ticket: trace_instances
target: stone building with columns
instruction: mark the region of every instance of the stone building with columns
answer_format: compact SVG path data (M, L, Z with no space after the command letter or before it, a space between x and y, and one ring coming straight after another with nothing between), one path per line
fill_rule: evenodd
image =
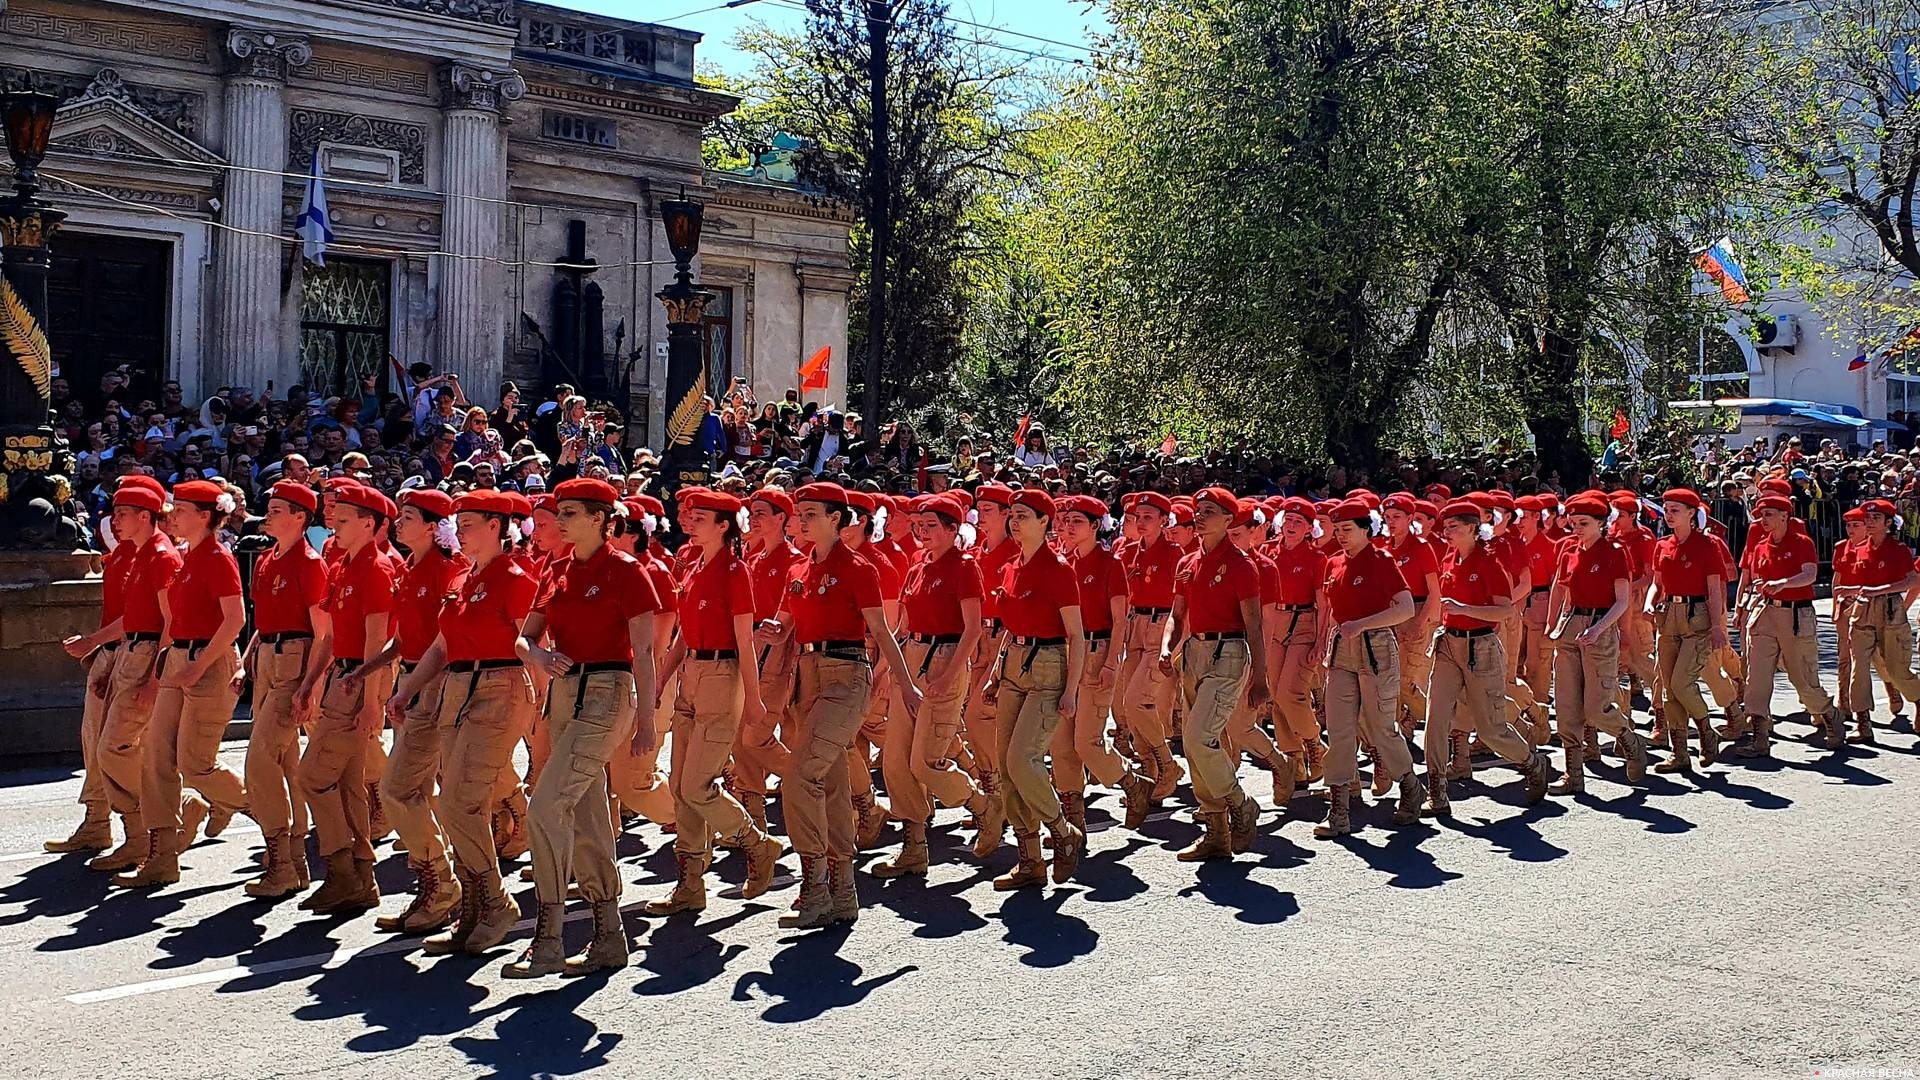
M818 348L832 349L830 402L844 397L850 217L783 182L706 171L699 149L703 130L737 101L694 84L696 33L507 0L0 0L0 82L46 89L62 99L43 173L49 198L71 215L55 244L49 311L56 362L77 388L122 363L180 381L190 400L227 385L337 393L371 378L379 389L399 389L396 368L421 360L458 373L471 396L490 407L502 377L529 389L566 381L628 408L632 442L656 442L662 423L666 318L654 295L672 276L656 203L684 190L708 206L697 278L715 294L701 327L711 386L743 377L761 400L776 400ZM334 241L321 267L303 259L292 232L311 167L325 176Z

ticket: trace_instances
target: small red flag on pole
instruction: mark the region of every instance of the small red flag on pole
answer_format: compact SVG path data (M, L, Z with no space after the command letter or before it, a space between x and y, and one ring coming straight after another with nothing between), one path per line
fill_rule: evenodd
M829 388L829 378L828 365L831 354L831 345L821 347L800 367L801 391L816 390L825 390Z
M1610 436L1617 439L1626 436L1631 429L1628 417L1624 409L1617 407L1610 431Z

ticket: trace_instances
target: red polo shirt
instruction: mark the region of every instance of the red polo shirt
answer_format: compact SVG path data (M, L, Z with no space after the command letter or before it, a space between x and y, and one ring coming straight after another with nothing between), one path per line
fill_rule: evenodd
M262 554L255 563L251 592L256 630L259 634L310 633L313 629L309 609L323 604L327 594L327 569L324 560L303 540L298 540L287 554L281 554L276 547Z
M124 606L121 613L124 633L160 634L166 628L159 598L167 589L180 569L184 560L171 541L156 530L148 542L136 551L130 551L123 566Z
M421 556L401 566L396 578L395 631L400 659L407 663L418 663L439 633L441 614L444 605L464 581L469 565L464 556L449 556L438 547L430 544Z
M649 578L659 603L658 611L667 614L677 614L679 607L679 580L671 567L650 549L646 557L638 557L638 562Z
M978 564L985 587L983 598L982 614L984 619L998 619L999 587L1003 579L1004 568L1019 557L1019 544L1010 535L991 549L975 549L973 554Z
M1315 604L1319 590L1326 577L1326 555L1307 539L1303 540L1291 549L1280 543L1269 547L1265 553L1275 564L1281 584L1280 603L1291 608Z
M1428 575L1439 575L1441 568L1434 548L1423 539L1409 536L1404 542L1390 545L1389 550L1417 604L1427 599Z
M1758 580L1779 580L1797 575L1805 564L1812 563L1817 564L1817 553L1811 538L1804 533L1788 530L1782 539L1777 542L1761 528L1756 527L1753 531L1762 534L1750 549L1748 565ZM1772 598L1787 601L1812 600L1815 593L1811 584L1781 592Z
M902 596L906 630L920 635L954 635L964 633L965 627L961 609L962 600L983 598L984 589L977 561L956 546L938 559L918 559L907 573Z
M1263 606L1282 604L1282 584L1277 565L1257 548L1245 552L1255 565L1256 575L1260 585L1260 598Z
M1411 592L1395 560L1379 548L1369 545L1357 555L1349 556L1343 550L1328 559L1326 589L1331 618L1337 623L1344 623L1376 614L1389 608L1398 592Z
M1665 597L1703 597L1708 592L1708 576L1724 574L1724 563L1719 546L1711 536L1697 529L1690 533L1684 544L1671 534L1660 538L1654 546L1652 558L1656 582Z
M1850 547L1847 557L1854 580L1849 583L1870 587L1898 584L1915 571L1913 552L1903 543L1889 535L1878 547L1873 546L1870 539ZM1838 574L1841 558L1836 551L1835 569Z
M792 616L795 640L803 645L827 641L863 641L868 633L863 611L882 606L879 574L874 565L843 544L836 543L823 559L809 559L790 584L783 610Z
M1607 537L1622 546L1629 558L1631 579L1639 579L1651 572L1655 543L1655 538L1651 532L1634 522Z
M516 659L514 643L536 597L538 585L534 578L512 556L500 555L478 571L470 572L442 610L441 635L445 639L448 662Z
M1164 535L1151 548L1136 544L1129 547L1125 567L1129 605L1134 608L1167 609L1173 605L1176 588L1175 576L1185 553Z
M1089 634L1113 630L1111 601L1114 596L1126 596L1128 580L1125 567L1111 552L1096 543L1089 553L1068 559L1075 575L1084 630Z
M686 573L680 611L682 636L688 648L698 650L729 650L737 647L733 623L735 616L753 616L755 599L751 577L745 562L730 549L722 549L702 567L697 564Z
M1009 634L1021 637L1051 638L1064 636L1065 630L1061 609L1080 606L1080 594L1074 572L1051 545L1043 545L1028 559L1013 558L1004 568L998 601L999 616Z
M117 545L102 557L102 608L99 626L105 627L123 616L125 606L127 568L133 553L130 545L122 543Z
M229 550L211 536L187 551L180 569L167 587L167 601L170 614L169 635L176 640L196 640L210 638L220 627L222 620L221 602L225 597L240 596L242 592L237 563Z
M1554 575L1557 559L1557 548L1555 542L1542 530L1535 533L1531 540L1519 541L1526 554L1531 586L1534 590L1550 588Z
M783 539L772 546L749 555L747 562L753 585L754 605L756 620L771 618L778 611L786 589L804 556L790 543Z
M1224 539L1210 551L1194 551L1182 560L1176 576L1178 595L1186 600L1188 629L1192 634L1245 632L1246 626L1241 610L1242 600L1260 598L1261 588L1258 569L1252 559Z
M395 586L397 576L391 562L380 553L375 545L370 544L350 559L342 546L331 575L327 607L333 624L335 658L362 659L366 654L366 619L374 615L393 613L396 607Z
M633 658L628 622L633 618L659 610L659 601L651 578L634 557L605 544L586 560L570 558L552 565L549 581L541 590L533 608L544 615L554 651L564 654L577 663L631 663Z
M1500 561L1509 581L1509 595L1523 574L1530 574L1530 563L1528 554L1518 534L1510 530L1493 539L1484 546Z
M1474 606L1488 606L1510 599L1513 585L1505 564L1486 543L1477 544L1464 559L1457 558L1441 578L1442 597L1461 603ZM1492 622L1447 610L1443 612L1442 625L1448 628L1467 630L1483 629L1493 626Z
M879 577L883 601L897 601L901 596L904 574L884 552L876 548L872 542L868 542L855 549L850 549L859 557L873 565Z
M1602 536L1591 548L1583 548L1577 540L1569 540L1561 554L1556 580L1567 589L1569 607L1607 610L1613 605L1615 598L1615 582L1631 580L1630 557L1625 549L1608 537Z

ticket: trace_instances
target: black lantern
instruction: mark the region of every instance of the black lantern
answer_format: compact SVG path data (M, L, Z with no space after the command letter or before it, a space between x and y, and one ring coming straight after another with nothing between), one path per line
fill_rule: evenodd
M661 211L669 246L679 272L688 273L691 262L698 252L704 211L703 204L686 199L687 198L664 200L661 204Z
M3 119L9 154L15 168L14 186L26 196L38 189L36 170L46 153L58 101L54 96L36 91L13 91L0 96L0 115Z

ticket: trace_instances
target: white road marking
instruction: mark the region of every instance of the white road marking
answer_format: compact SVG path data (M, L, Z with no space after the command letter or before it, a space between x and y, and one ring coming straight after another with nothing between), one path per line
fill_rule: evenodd
M43 851L28 851L16 853L0 855L0 864L42 859L58 858L61 854ZM245 825L235 824L223 831L219 839L244 835L257 835L261 833L259 825Z
M88 1005L259 975L275 974L283 972L337 967L357 956L373 956L418 950L422 939L416 936L404 936L373 944L340 949L326 953L251 964L230 963L217 968L171 977L130 983L108 988L69 995L65 1000L71 1004ZM591 917L591 910L584 908L568 915L564 921L572 922ZM524 918L514 925L513 933L531 929L537 920ZM642 901L623 906L623 911L637 909Z

